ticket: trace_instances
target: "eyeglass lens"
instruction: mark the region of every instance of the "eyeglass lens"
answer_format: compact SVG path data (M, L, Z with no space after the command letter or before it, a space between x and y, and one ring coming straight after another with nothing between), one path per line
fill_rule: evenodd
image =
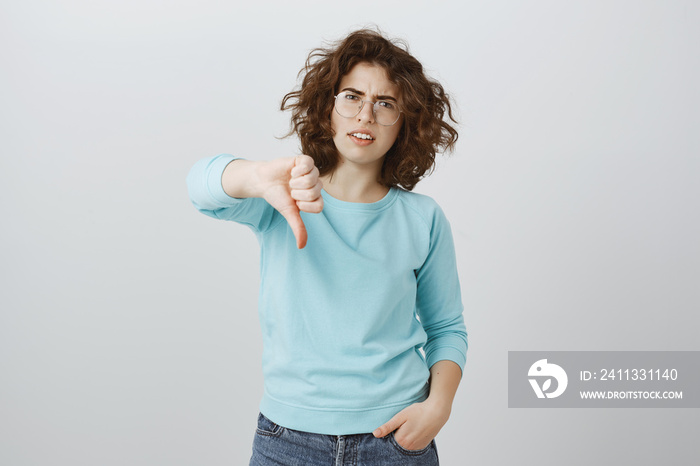
M365 102L371 103L372 102L362 100L361 96L350 92L342 92L335 98L335 106L337 113L346 118L351 118L359 114ZM400 113L395 102L379 100L373 104L373 110L375 121L380 124L386 126L391 126L398 120Z

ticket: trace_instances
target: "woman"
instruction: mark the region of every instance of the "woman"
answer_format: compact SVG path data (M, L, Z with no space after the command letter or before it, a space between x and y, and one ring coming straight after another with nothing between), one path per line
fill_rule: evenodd
M307 61L301 88L284 96L282 110L292 109L293 132L299 136L303 155L259 162L223 154L197 162L187 178L193 204L205 215L246 224L256 233L262 249L259 312L263 338L263 369L265 385L250 465L383 464L438 465L434 437L447 421L466 358L467 343L453 243L449 225L439 206L429 197L409 192L434 165L437 150L453 148L458 133L443 117L452 119L450 103L441 85L425 77L421 64L402 47L373 31L358 30L330 48L313 50Z

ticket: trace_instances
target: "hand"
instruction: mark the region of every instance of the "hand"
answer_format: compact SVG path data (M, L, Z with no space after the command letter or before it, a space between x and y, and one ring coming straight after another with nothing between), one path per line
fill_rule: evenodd
M450 414L450 407L436 403L429 399L423 402L412 404L396 414L393 418L373 432L374 437L381 438L393 432L396 442L406 450L420 450L427 447L447 421Z
M323 199L321 195L322 183L319 177L319 172L312 158L306 155L301 155L296 157L280 158L264 163L259 166L258 176L263 186L261 195L265 200L282 214L290 226L295 237L299 249L304 248L307 242L307 232L299 212L320 213L323 208Z

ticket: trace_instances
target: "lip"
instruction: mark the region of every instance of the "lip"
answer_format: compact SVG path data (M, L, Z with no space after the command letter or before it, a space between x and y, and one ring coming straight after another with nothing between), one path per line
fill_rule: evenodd
M370 130L363 128L358 128L348 132L347 135L354 143L359 145L364 146L368 145L372 143L376 140L375 136ZM372 138L371 140L361 139L350 135L356 133L366 134Z

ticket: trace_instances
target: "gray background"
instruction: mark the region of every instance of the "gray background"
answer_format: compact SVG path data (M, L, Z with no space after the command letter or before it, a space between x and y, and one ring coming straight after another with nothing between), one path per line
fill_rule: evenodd
M188 200L184 180L189 167L199 158L227 152L259 160L297 154L297 141L274 139L288 129L288 115L277 110L310 49L364 24L377 24L390 35L405 38L431 75L443 82L457 104L461 130L458 147L416 191L434 196L452 220L471 347L466 371L449 422L437 438L444 465L691 464L697 457L698 410L689 409L507 409L507 351L512 350L698 350L700 201L699 164L700 3L692 1L370 2L254 2L126 0L122 2L2 0L0 14L0 248L2 283L0 302L0 465L247 465L262 384L260 368L261 341L257 318L258 245L248 228L198 215Z

